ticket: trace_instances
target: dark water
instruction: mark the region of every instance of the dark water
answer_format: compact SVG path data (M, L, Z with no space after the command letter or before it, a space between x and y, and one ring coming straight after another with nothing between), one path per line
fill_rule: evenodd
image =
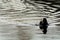
M28 7L22 10L8 9L9 10L5 9L0 9L0 40L60 40L60 26L59 28L60 24L60 20L59 22L60 18L60 12L59 14L60 11L56 12L54 11L58 9L56 8L54 8L49 6L45 4L39 4L35 5L37 4L32 2L34 5L29 4L25 5ZM46 35L42 34L42 31L38 28L40 27L35 25L35 24L39 24L40 20L45 17L46 17L48 21L49 25L47 34ZM54 12L56 13L53 13Z

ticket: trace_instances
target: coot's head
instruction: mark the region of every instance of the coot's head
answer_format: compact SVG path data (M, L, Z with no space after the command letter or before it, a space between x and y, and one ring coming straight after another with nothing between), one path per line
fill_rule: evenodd
M45 18L43 18L43 22L47 22L47 19Z

